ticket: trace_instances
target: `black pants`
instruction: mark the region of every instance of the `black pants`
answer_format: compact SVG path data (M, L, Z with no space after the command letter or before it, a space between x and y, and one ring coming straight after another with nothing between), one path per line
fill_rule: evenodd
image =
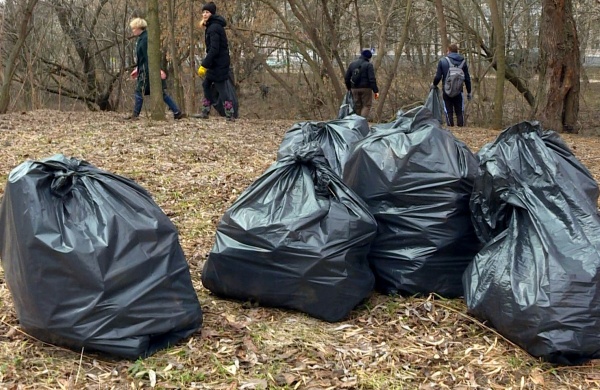
M464 106L463 94L462 93L454 97L450 97L444 93L443 95L444 105L446 117L446 121L448 126L454 126L454 115L456 115L457 122L457 126L461 127L464 126L464 114L463 110Z

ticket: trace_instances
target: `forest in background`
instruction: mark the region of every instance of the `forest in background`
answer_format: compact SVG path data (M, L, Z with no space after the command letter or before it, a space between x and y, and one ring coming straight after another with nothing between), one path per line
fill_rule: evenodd
M219 12L227 19L233 70L242 116L257 119L329 119L334 117L344 94L343 75L348 65L364 47L374 50L373 60L382 94L373 111L373 121L386 121L398 111L421 103L426 96L439 59L449 42L456 42L467 59L473 81L474 100L467 109L470 124L499 128L524 119L539 119L548 127L562 131L577 132L586 127L579 116L582 111L587 119L599 104L597 98L585 96L594 86L600 64L600 1L494 0L478 1L404 0L248 0L216 2ZM148 17L150 2L135 0L6 0L0 3L0 113L48 108L66 110L128 111L132 105L133 82L128 78L134 63L135 40L127 25L134 16ZM203 31L197 27L203 2L194 0L157 1L162 67L169 72L169 89L187 113L196 113L201 99L201 81L194 73L204 54Z

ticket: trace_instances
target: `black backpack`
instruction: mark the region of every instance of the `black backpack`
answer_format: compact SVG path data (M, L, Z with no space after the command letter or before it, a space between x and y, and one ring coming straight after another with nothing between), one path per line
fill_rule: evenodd
M351 86L355 89L361 78L361 74L363 66L364 65L366 61L363 61L360 65L353 70L350 79Z

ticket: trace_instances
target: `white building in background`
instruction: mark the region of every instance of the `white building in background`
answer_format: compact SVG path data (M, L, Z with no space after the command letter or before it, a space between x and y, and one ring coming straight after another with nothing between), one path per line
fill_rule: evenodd
M597 66L600 67L600 49L587 49L584 54L583 63L584 66L595 67Z

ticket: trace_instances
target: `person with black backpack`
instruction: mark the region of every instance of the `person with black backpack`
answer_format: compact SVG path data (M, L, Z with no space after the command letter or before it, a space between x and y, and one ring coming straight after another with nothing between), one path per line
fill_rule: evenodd
M447 55L439 60L436 74L434 78L432 88L437 86L441 79L443 86L443 97L446 116L446 121L448 126L454 126L454 114L456 114L457 126L461 127L464 126L464 112L463 83L467 91L467 99L470 101L472 97L471 92L471 79L466 61L462 55L458 53L458 45L453 43L448 46Z
M373 93L376 100L379 98L379 91L375 75L375 71L373 65L370 61L372 54L371 50L363 50L360 57L350 64L345 74L345 84L348 91L351 91L354 103L354 111L358 114L368 119L372 105Z

